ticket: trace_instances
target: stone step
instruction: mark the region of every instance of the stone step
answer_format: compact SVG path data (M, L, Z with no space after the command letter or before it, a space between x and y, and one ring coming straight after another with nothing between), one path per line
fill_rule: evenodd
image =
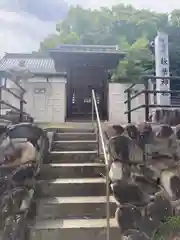
M67 133L55 133L54 136L54 141L60 141L75 140L96 140L96 134L94 133L88 133L84 132L83 134L83 132L79 133L69 133L65 132Z
M102 196L106 195L106 188L105 179L101 178L72 178L68 179L64 178L65 179L60 178L62 179L58 179L51 181L45 180L39 180L37 183L37 196L42 197L62 197L81 196Z
M51 164L44 164L41 169L40 176L39 175L38 179L46 180L50 180L58 178L80 178L87 177L89 178L94 177L98 177L102 174L105 175L105 165L101 163L55 163Z
M82 128L80 127L76 127L64 128L60 128L56 129L56 133L95 133L95 131L93 127L89 126L89 127Z
M62 239L60 240L73 240L77 239L90 240L105 240L106 238L106 219L76 219L72 220L49 220L37 222L36 225L31 228L30 235L30 240L47 240L51 239L56 240ZM110 239L113 240L120 240L121 238L121 234L120 230L117 226L116 220L114 219L110 219L111 228L110 231Z
M85 219L89 219L106 218L106 197L104 196L98 196L96 197L58 197L43 199L39 199L38 204L37 202L36 216L37 214L36 220L58 219L81 219L79 218ZM111 196L110 199L110 205L111 217L115 217L116 205L115 200L113 196Z
M51 151L51 153L49 157L49 162L52 163L84 163L95 162L97 159L97 151L95 150L93 151Z
M53 141L51 146L51 150L54 151L83 151L96 150L97 148L97 141L95 140L75 140L71 141L67 140L69 141Z

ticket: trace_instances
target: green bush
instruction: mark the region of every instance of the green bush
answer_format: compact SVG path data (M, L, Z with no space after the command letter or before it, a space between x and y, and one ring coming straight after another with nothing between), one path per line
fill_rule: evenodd
M155 233L153 238L151 239L156 240L173 240L173 238L178 237L179 237L178 239L180 239L180 221L180 216L172 216L174 217L170 217L162 224L161 225Z

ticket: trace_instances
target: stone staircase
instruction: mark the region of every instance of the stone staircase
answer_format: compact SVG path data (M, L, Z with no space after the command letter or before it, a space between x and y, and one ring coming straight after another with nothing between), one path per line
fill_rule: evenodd
M85 240L106 240L106 190L105 179L101 178L101 173L105 174L105 165L99 161L97 155L97 146L96 135L92 129L60 129L62 130L55 133L52 140L51 149L50 160L48 164L44 164L37 186L36 207L36 215L34 223L31 227L30 232L30 240L47 240L51 239L56 240L72 240L81 238ZM110 196L111 214L111 226L110 235L112 240L120 239L120 234L115 221L114 217L116 206L114 199Z

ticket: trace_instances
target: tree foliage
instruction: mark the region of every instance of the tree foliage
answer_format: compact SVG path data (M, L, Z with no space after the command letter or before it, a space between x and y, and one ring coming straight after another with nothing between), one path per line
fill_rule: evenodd
M180 75L180 48L179 44L180 34L180 10L175 10L170 14L153 12L148 10L138 10L129 5L127 6L120 4L108 9L104 7L99 10L84 9L79 6L75 7L71 7L66 18L64 20L57 24L56 29L57 30L55 34L46 38L40 45L40 49L54 48L63 43L74 44L119 45L120 50L127 52L125 59L119 63L119 66L115 72L114 81L120 81L120 79L126 79L129 81L137 81L139 74L147 72L154 72L154 61L153 56L149 48L149 42L153 40L157 34L157 31L165 31L169 36L169 42L171 70L171 74L176 75Z
M169 217L158 229L154 234L153 239L154 240L176 240L180 239L180 216L175 216L173 217Z
M146 73L148 74L152 74L153 64L153 57L150 51L147 47L149 43L148 39L143 37L138 39L131 45L127 46L125 46L126 41L124 41L123 45L119 44L121 46L127 47L126 49L127 53L125 59L120 61L119 65L116 70L114 75L113 80L119 82L119 81L123 81L125 80L129 82L136 82L139 80L139 76Z

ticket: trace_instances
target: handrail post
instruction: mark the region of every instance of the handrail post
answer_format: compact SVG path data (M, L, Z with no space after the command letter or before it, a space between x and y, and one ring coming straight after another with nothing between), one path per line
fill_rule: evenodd
M97 133L97 144L98 154L98 158L100 155L100 141L99 132L98 123L97 126L97 131L96 129Z
M105 143L104 142L102 128L99 115L98 108L95 96L94 90L92 90L92 105L94 105L94 109L92 106L92 110L95 110L97 126L97 137L98 151L98 155L100 155L100 142L102 145L102 152L104 156L106 172L106 222L106 240L110 240L110 198L109 177L109 168L108 159L105 147ZM94 120L94 116L92 114L92 120Z
M147 122L149 119L149 96L148 89L149 91L148 86L148 81L145 81L144 87L145 85L145 91L144 95L145 99L145 121Z
M2 88L0 88L0 117L2 114L2 102L1 104L2 96Z
M127 92L127 108L128 114L127 112L128 119L128 123L131 123L131 89L128 89Z
M94 107L93 96L91 97L92 111L92 122L94 126Z
M106 232L106 240L110 240L110 189L109 182L110 184L109 177L109 168L107 164L106 165L106 218L107 222L106 223L107 227Z
M23 95L25 94L21 93L20 96L20 117L19 121L22 122L23 122L23 110L24 112L23 105Z

